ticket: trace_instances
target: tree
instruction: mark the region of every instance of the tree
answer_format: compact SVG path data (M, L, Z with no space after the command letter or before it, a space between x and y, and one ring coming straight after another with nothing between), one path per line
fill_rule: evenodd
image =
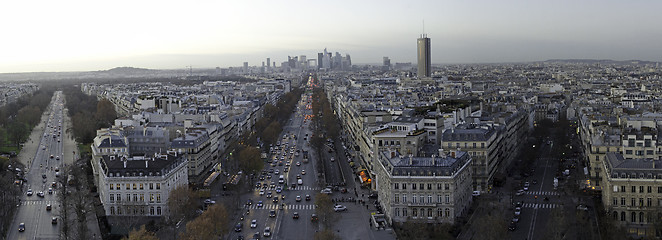
M117 118L117 114L114 107L113 103L106 99L101 99L97 104L95 117L100 123L105 124L112 125L113 121Z
M147 231L145 225L142 225L139 229L133 230L129 232L129 234L128 238L123 238L123 240L158 240L158 239L153 232Z
M475 223L478 230L475 232L474 239L482 239L489 240L493 239L494 240L505 239L507 235L507 224L506 226L507 221L502 218L492 214L476 219Z
M565 214L562 208L554 208L551 212L551 217L547 225L545 234L544 239L549 240L559 240L564 239L564 237L567 225L566 223L567 219L565 218Z
M170 215L170 219L177 221L186 217L192 216L194 214L196 206L195 195L193 191L186 185L180 185L173 189L170 193L167 203L169 209Z
M324 225L324 227L328 229L332 227L335 221L338 217L334 212L333 207L333 203L328 195L322 193L318 193L315 198L315 204L316 206L315 211L318 216L319 221Z
M11 140L15 145L16 143L16 147L20 146L20 143L24 140L28 133L28 129L27 128L23 123L16 121L12 121L9 125L7 129L7 133L8 133Z
M314 234L314 239L317 240L340 240L341 238L335 235L335 234L332 230L328 229L324 229L326 230L319 231Z
M239 152L239 160L240 168L248 172L257 172L261 171L264 165L261 159L261 155L260 150L252 146L248 146L243 149Z
M201 217L212 223L212 227L211 229L215 236L221 236L227 233L229 224L229 215L224 205L219 203L220 204L215 204L209 207L199 218Z
M214 224L206 218L199 217L186 224L186 231L180 234L178 240L189 240L210 239L214 239L214 232L208 230L213 228Z

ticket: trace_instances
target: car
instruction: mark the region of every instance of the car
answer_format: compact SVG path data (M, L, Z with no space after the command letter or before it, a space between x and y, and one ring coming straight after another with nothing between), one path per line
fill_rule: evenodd
M298 212L294 212L293 215L293 219L299 219L299 215Z
M307 201L310 201L311 199L310 195L307 194L305 197L306 202Z
M270 210L269 215L269 217L276 217L276 213L275 210Z
M348 209L345 206L341 205L337 205L335 206L334 207L334 211L338 212L341 211L345 211Z
M514 214L516 215L514 216L519 216L521 213L521 207L516 207L515 210Z
M332 156L330 159L331 162L334 162L335 160L334 156L333 158Z
M510 231L515 231L517 227L517 226L515 222L511 222L508 227L509 232Z
M42 191L40 191L36 194L40 197L44 197L44 192Z
M251 221L250 228L256 228L257 226L257 221L258 220L254 219L252 220Z
M18 229L19 232L21 232L25 231L25 223L20 223Z
M519 217L519 215L515 215L512 219L512 222L516 222L515 223L519 222L520 215Z
M248 206L252 205L252 201L253 203L252 199L248 199L246 205L250 205Z
M260 233L259 232L255 232L257 233L254 233L252 238L250 239L255 240L259 240Z
M235 226L234 231L237 232L241 232L243 227L243 224L240 222L238 222Z
M517 196L519 196L523 195L525 191L520 189L520 191L519 189L516 193Z
M472 195L473 197L477 197L480 196L481 192L480 194L480 191L473 191Z
M297 174L296 177L297 179L301 179L301 175Z
M300 166L302 164L300 162L296 162L296 166Z
M52 209L52 205L51 204L47 204L46 206L46 210L49 211L53 210Z
M376 198L374 199L378 198L378 194L374 193L372 193L367 197L370 198Z
M277 168L274 172L274 175L279 175L280 172Z
M206 204L211 204L212 200L210 199L205 199L204 202Z
M51 223L53 224L57 224L57 217L52 217L52 219Z
M265 227L264 231L263 236L267 237L271 236L271 231L270 227Z
M278 203L279 199L280 198L276 197L272 199L273 203Z
M56 182L52 182L51 187L55 188L56 186L57 188L57 183Z
M281 193L282 191L282 187L280 186L279 185L276 189L276 193Z
M301 173L301 175L305 175L306 171L305 173L305 170L302 170Z
M527 191L529 190L529 187L528 186L524 186L522 190Z
M257 203L257 207L263 207L263 203L264 202L260 201Z
M295 197L296 202L300 202L301 200L301 196L296 196L296 199Z
M579 210L588 211L588 207L584 205L581 205L581 204L577 206L577 210Z
M528 181L524 183L525 188L526 187L529 187L530 185L530 183Z
M257 182L259 183L256 183L255 187L259 189L261 187L261 183Z
M515 203L515 207L522 207L522 204L524 204L520 201L519 201Z
M272 194L270 190L269 192L267 192L266 196L267 198L271 198L272 196Z
M27 196L32 196L33 194L33 193L32 189L28 189L27 194Z
M47 175L46 174L42 174L42 178L45 179L47 178Z
M318 216L316 214L312 214L311 217L311 221L313 222L318 221Z
M265 191L264 190L260 190L259 193L260 197L261 196L265 194Z
M321 193L328 194L332 194L332 190L328 188L324 188L326 189L323 189L319 192Z

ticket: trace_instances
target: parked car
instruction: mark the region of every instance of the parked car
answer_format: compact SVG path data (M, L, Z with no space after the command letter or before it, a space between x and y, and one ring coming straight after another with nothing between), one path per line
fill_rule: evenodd
M345 211L348 209L345 206L341 205L337 205L335 206L334 207L334 211L338 212L341 211Z
M520 189L520 191L519 189L516 193L517 196L519 196L523 195L525 191Z

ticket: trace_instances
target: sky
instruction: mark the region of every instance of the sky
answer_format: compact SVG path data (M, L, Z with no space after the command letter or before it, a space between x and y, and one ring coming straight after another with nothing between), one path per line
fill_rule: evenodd
M109 1L69 0L33 0L29 1L0 1L0 72L93 71L125 66L155 69L202 68L241 66L244 61L258 67L268 57L279 66L289 56L306 55L310 60L325 48L331 52L351 55L353 63L380 63L385 55L394 62L410 62L416 65L416 39L424 32L431 40L432 64L522 62L555 59L597 59L662 61L662 1L654 0L621 1L603 0L514 1L510 0L430 1L403 0L275 1L215 1L197 0L183 1L121 0Z

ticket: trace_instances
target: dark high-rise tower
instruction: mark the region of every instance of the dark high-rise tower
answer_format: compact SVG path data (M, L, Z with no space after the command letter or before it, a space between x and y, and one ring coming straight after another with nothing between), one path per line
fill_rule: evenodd
M430 42L430 38L428 38L426 34L422 34L420 38L417 39L418 73L418 77L431 77L431 59Z

